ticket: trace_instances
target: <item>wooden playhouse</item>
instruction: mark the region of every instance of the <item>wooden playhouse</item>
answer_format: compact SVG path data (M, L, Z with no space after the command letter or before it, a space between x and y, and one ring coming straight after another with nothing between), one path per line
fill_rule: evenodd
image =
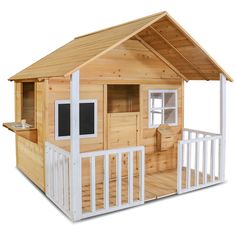
M17 167L36 185L41 189L52 202L74 221L89 217L143 204L147 201L198 189L223 182L225 167L225 112L226 80L233 81L230 77L186 32L168 13L163 12L76 38L70 42L10 78L15 84L15 122L2 124L16 134L16 159ZM184 83L190 80L220 80L220 134L184 128Z

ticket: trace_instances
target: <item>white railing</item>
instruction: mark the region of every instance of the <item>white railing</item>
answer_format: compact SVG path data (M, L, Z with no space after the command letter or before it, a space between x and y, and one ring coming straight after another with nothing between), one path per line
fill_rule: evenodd
M144 162L144 146L138 146L136 147L131 147L118 149L97 151L94 152L80 153L80 158L84 160L88 158L90 167L89 176L90 181L89 185L90 191L90 211L83 212L83 203L78 211L82 212L82 218L86 218L130 207L139 205L144 203L144 173L145 169ZM71 218L70 199L70 173L69 169L70 153L50 143L46 142L45 144L46 182L46 195L66 214ZM96 157L103 158L103 208L96 209L96 190L97 184L96 161ZM110 173L110 157L115 155L116 161L116 175L115 179L116 183L116 203L111 206L110 203L110 182L111 178ZM123 154L128 154L128 168L127 172L128 184L128 200L126 203L122 203L122 178L125 178L122 174L122 162ZM135 179L134 164L135 160L134 156L138 158L139 162L138 167L138 189L139 195L138 199L134 199L134 177ZM80 197L82 194L84 186L82 185ZM82 162L81 170L83 170L83 161ZM77 201L83 202L82 198Z
M145 168L144 163L144 146L138 146L136 147L132 147L117 149L97 151L93 152L81 153L80 156L82 159L89 158L90 162L90 212L82 212L82 218L85 218L114 211L139 205L144 203L144 172ZM96 157L103 157L103 186L103 209L96 209ZM128 202L123 204L122 203L122 177L122 154L128 154ZM116 202L114 206L110 206L110 170L110 163L109 165L110 156L115 156L116 160L116 192L115 190L116 198ZM138 168L139 174L139 196L138 200L134 200L134 153L136 153L139 158L139 163Z
M177 193L179 194L191 191L202 188L222 182L223 165L222 165L224 157L221 151L221 147L222 137L218 134L190 129L183 129L183 136L182 140L178 142L178 156L177 179Z
M45 145L45 164L46 164L45 168L46 172L45 171L46 185L46 193L47 197L51 200L66 214L70 217L70 203L69 205L70 200L69 175L69 163L70 153L50 143L46 142Z

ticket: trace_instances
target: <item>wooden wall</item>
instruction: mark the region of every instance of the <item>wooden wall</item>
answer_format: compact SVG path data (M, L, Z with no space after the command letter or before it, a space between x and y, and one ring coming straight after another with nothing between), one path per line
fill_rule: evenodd
M183 80L160 59L145 47L137 40L129 40L83 67L81 70L81 84L111 84L115 85L124 84L139 84L140 86L140 134L140 145L145 145L146 155L146 169L147 173L161 171L168 169L176 168L177 148L177 141L173 149L163 152L157 152L156 143L156 129L152 129L148 128L148 89L178 89L178 126L173 128L175 132L180 134L183 126ZM115 91L115 87L111 88Z
M179 138L181 138L181 131L183 127L183 85L181 80L175 82L167 80L167 84L159 85L141 85L140 92L140 101L142 101L141 108L142 123L141 126L141 144L145 146L146 160L146 172L149 173L162 171L170 169L176 168L177 162L177 141L174 146L174 147L169 150L160 152L157 151L157 141L156 128L148 128L148 90L151 89L176 89L178 94L178 126L172 126L174 133L178 134Z
M147 97L148 89L178 89L179 109L178 125L175 129L177 133L181 130L183 123L182 82L181 78L164 63L138 41L136 40L128 40L128 41L81 68L80 72L81 76L80 83L80 99L97 99L98 103L98 135L94 138L81 138L81 152L108 149L107 130L107 99L106 94L108 85L112 85L124 84L128 85L133 84L140 85L139 89L140 99L139 104L140 130L138 139L138 143L145 146L146 154L146 172L153 172L176 167L176 148L170 151L163 153L157 153L156 148L156 129L148 129ZM44 191L44 142L48 141L60 147L70 151L70 144L69 140L59 141L55 139L54 121L55 101L60 100L70 99L70 83L69 78L50 78L36 84L36 105L37 109L36 116L36 124L38 131L38 144L31 142L21 137L16 137L17 155L17 167L22 171L39 187ZM20 83L16 83L16 122L21 119L20 99L22 91ZM86 169L87 164L84 162L83 177L87 178L89 173ZM102 160L98 161L98 169L102 166ZM98 173L102 172L102 168Z
M36 82L35 85L35 102L36 110L35 114L36 116L36 126L38 134L38 142L36 143L32 142L27 139L21 137L16 135L16 159L17 167L38 186L41 190L45 191L44 172L44 121L43 117L44 105L44 82ZM15 119L18 123L22 118L22 84L17 82L15 85L15 111L16 111L15 115Z
M54 120L55 116L55 100L65 100L70 99L70 84L69 80L61 79L52 79L48 81L47 90L47 107L45 117L46 115L46 120L48 128L46 135L46 140L60 147L70 151L70 140L55 140L55 124ZM97 99L98 111L98 128L97 137L91 138L81 138L80 142L81 144L81 152L100 150L104 149L103 144L103 89L103 85L98 85L80 85L80 99Z

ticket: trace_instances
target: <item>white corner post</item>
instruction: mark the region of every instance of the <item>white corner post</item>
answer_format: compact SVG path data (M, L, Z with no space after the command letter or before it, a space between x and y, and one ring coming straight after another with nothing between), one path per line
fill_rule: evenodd
M225 179L225 160L226 148L225 150L226 142L226 79L225 75L221 73L220 76L220 132L222 137L221 144L221 153L220 158L221 156L220 163L220 180L223 182Z
M79 155L80 151L79 125L79 82L80 74L78 70L71 75L70 88L70 145L70 150L71 148L70 155L69 165L70 181L70 207L71 217L73 221L77 221L81 219L82 213L82 207L81 184L81 159Z

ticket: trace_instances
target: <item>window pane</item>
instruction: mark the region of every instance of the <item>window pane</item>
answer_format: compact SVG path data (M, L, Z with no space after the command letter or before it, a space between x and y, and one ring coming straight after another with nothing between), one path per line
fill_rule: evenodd
M58 136L69 136L70 134L70 104L59 104L58 107Z
M162 110L158 110L156 111L152 111L151 114L151 122L152 126L154 126L162 124Z
M176 103L175 98L175 93L169 92L168 92L164 94L164 106L167 107L175 107Z
M151 108L161 108L163 105L163 97L162 93L152 93L151 96Z
M164 112L164 123L167 124L172 124L176 122L175 117L176 110L174 109L165 109Z
M95 104L93 103L80 103L80 135L84 135L93 134L95 133L95 126L94 122L95 118ZM58 136L61 137L66 136L70 136L70 104L59 104L58 107Z
M80 103L80 135L93 134L94 134L95 129L94 124L94 115L95 117L94 110L94 103Z

